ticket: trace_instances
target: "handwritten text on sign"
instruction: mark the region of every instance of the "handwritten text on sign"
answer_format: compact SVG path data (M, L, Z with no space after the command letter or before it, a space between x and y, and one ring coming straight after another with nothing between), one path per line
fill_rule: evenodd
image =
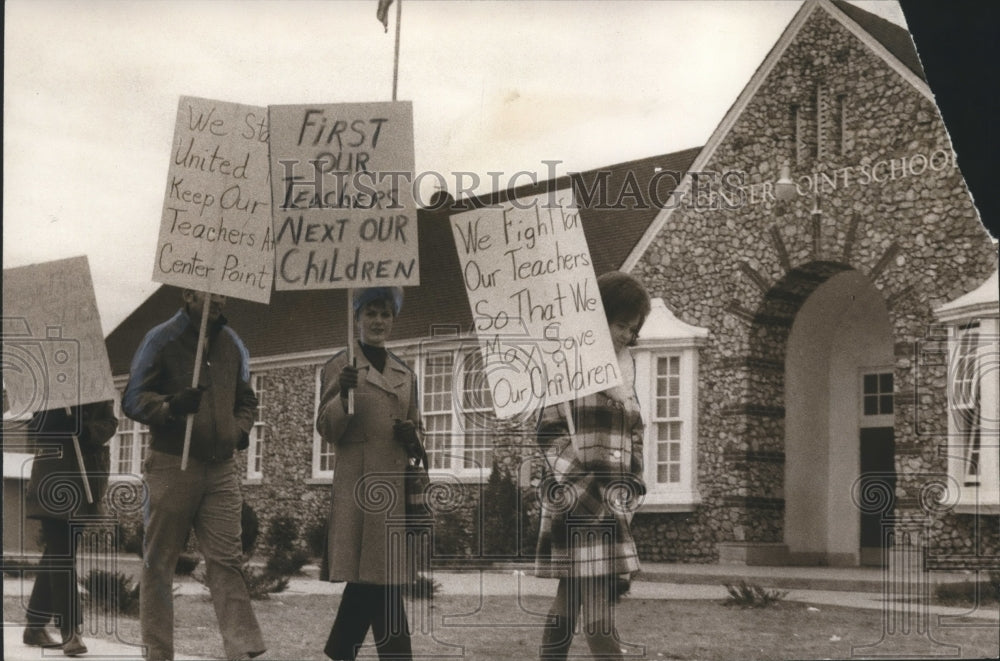
M280 290L320 289L419 284L416 212L412 194L414 159L412 105L408 102L354 104L270 106L272 195L275 205L273 216L276 256L276 288Z
M28 413L114 399L117 395L113 382L87 258L77 257L3 270L3 379L11 415L17 417Z
M557 193L555 205L549 194L519 199L519 204L473 210L450 217L465 284L481 346L493 404L498 417L506 418L532 410L538 403L555 404L615 386L620 382L619 369L598 289L593 266L579 216L570 191Z
M153 277L153 281L265 303L269 301L273 278L273 240L271 234L270 188L268 182L268 131L266 109L192 97L180 98Z

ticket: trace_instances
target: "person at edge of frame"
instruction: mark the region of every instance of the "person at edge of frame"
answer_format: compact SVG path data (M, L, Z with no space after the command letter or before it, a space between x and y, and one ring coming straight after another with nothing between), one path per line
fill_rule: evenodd
M354 660L368 632L372 628L379 659L412 659L410 635L402 595L402 586L410 580L415 562L402 549L396 554L388 547L387 520L405 518L404 476L407 463L421 459L425 454L419 437L420 421L415 374L404 362L385 348L403 301L403 290L398 287L376 287L354 290L352 305L358 340L355 350L357 365L352 365L346 350L337 354L323 367L321 397L316 426L324 441L333 444L335 461L327 545L320 580L347 582L323 652L334 661ZM389 508L359 502L371 492L390 487L397 497L385 499ZM349 392L354 392L354 413L349 413Z
M544 628L540 656L545 661L566 660L582 611L582 629L593 657L609 661L623 658L614 618L615 604L640 566L630 527L632 515L646 489L642 480L644 427L634 387L634 365L630 350L651 308L648 292L634 277L614 270L598 277L598 285L622 377L621 385L575 399L569 406L576 428L571 436L561 405L546 405L540 416L536 435L548 473L542 483L542 508L535 572L535 576L559 579L557 591Z
M25 498L27 517L40 520L43 553L29 599L23 641L25 645L46 648L61 648L65 656L77 656L88 652L79 630L83 620L78 590L76 566L77 540L74 527L102 513L102 497L107 488L110 463L108 443L119 426L111 400L34 413L27 426L28 436L37 447ZM86 502L81 469L74 445L74 435L77 440L93 502ZM54 619L61 632L61 643L54 640L45 627Z
M183 306L176 314L147 333L132 360L129 380L122 399L123 412L135 421L148 425L152 438L149 454L143 462L143 475L148 494L144 507L143 564L140 595L140 623L147 661L166 661L174 658L173 576L177 560L192 525L206 563L206 577L228 659L250 659L266 652L242 569L241 526L242 497L234 452L248 447L257 399L250 385L249 354L241 339L228 325L222 313L227 297L186 289L182 291ZM209 301L206 335L198 386L191 388L202 313L207 296ZM181 470L187 416L194 416L187 469Z

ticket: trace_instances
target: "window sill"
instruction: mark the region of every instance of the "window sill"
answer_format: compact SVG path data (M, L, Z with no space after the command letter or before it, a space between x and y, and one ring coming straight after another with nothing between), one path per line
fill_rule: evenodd
M489 470L461 470L439 469L429 469L429 476L431 481L442 480L456 481L463 484L484 484L488 481L491 471Z
M332 484L333 474L326 476L315 476L308 478L304 481L306 485L328 485Z
M109 482L132 482L141 481L142 479L141 475L137 475L132 473L119 473L115 474L111 474L109 477Z
M243 480L243 485L251 486L255 486L263 484L263 477L257 477L249 478L245 477Z
M653 492L647 493L637 513L656 513L693 512L701 502L700 494L695 490L689 491Z
M995 515L1000 514L1000 494L995 492L987 494L980 494L980 500L965 500L961 501L955 505L955 512L959 514L984 515Z

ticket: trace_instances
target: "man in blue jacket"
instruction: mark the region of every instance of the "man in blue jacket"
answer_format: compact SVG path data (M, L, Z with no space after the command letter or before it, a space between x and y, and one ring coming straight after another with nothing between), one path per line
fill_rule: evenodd
M122 399L123 412L135 421L148 425L152 436L151 449L142 467L148 496L144 509L144 560L140 596L141 631L148 661L173 660L173 571L189 530L193 525L206 565L206 581L212 597L228 659L249 659L266 651L242 571L240 534L242 497L233 453L247 447L257 401L249 382L249 354L237 334L227 326L222 313L226 297L184 289L183 306L173 317L148 332L132 360L129 381ZM210 295L208 323L198 387L191 387L201 318L205 300ZM187 469L180 469L187 415L194 415Z

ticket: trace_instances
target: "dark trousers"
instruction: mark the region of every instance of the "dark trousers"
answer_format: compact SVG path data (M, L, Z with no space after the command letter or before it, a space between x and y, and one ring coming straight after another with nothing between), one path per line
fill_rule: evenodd
M615 591L615 578L611 576L560 578L555 599L549 613L543 636L541 655L543 661L561 661L567 658L581 610L584 618L582 628L593 658L609 661L617 661L623 657L614 621Z
M372 629L379 658L385 660L409 661L412 657L409 630L400 586L373 585L348 582L345 588L324 650L325 654L336 661L346 660L353 661L370 628Z
M29 627L45 627L53 618L66 638L77 627L83 623L77 586L75 564L75 543L69 523L65 520L41 518L41 532L44 551L39 563L37 576L28 602L27 623Z

